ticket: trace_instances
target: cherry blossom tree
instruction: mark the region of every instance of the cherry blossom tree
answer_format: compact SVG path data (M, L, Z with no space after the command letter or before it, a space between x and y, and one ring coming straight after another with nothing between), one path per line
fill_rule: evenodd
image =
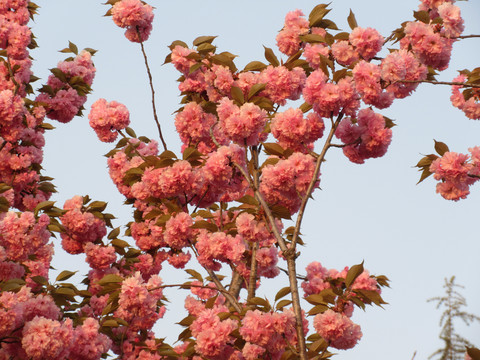
M91 106L88 121L101 142L117 142L107 155L110 178L135 212L124 233L113 225L114 215L105 212L107 203L76 194L59 207L50 198L55 189L50 178L41 171L45 131L53 130L47 119L67 123L81 113L94 81L93 49L80 50L72 43L62 51L70 56L53 68L45 84L34 92L30 53L37 46L27 22L37 14L37 5L25 0L10 0L0 7L0 81L1 143L0 202L0 354L2 358L39 359L98 359L110 353L122 359L329 359L332 349L352 349L362 337L361 327L350 319L355 308L385 304L380 292L389 282L388 277L371 275L360 263L337 271L312 261L301 276L297 268L302 224L310 197L320 187L322 166L330 152L339 149L356 165L385 155L392 140L394 122L377 111L388 108L395 100L410 96L421 82L438 83L435 72L447 69L453 45L465 37L459 8L450 1L422 1L413 19L404 23L387 38L371 27L359 27L352 11L346 19L351 31L342 31L328 17L329 5L319 4L306 16L299 9L288 13L276 39L279 52L265 47L265 60L249 62L241 71L235 64L235 55L216 49L214 36L199 36L191 46L180 40L172 41L165 63L171 63L179 73L180 106L173 119L183 147L177 153L167 144L157 112L153 78L145 47L152 30L153 7L139 0L108 0L108 14L130 42L138 43L145 62L152 99L153 120L158 130L158 140L135 134L127 107L114 100L99 99ZM441 142L435 143L440 156L428 155L418 163L423 179L432 173L439 182L436 190L447 199L457 200L468 195L468 187L478 179L479 155L476 146L470 156L453 153ZM173 287L186 291L185 305L188 315L178 323L185 328L175 347L156 337L151 328L164 316L166 300L162 289ZM478 119L478 69L467 70L446 85L452 86L452 103L472 119ZM54 280L48 277L56 238L68 254L85 254L90 271L80 286L66 282L75 272L64 270ZM202 270L186 269L188 281L175 285L158 276L166 263L180 270L196 260ZM262 279L276 278L284 269L289 282L268 298L256 296ZM389 53L381 53L388 45Z

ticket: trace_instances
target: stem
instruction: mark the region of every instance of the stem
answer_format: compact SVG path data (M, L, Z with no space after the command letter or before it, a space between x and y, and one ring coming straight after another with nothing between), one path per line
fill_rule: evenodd
M9 57L7 57L7 59L5 62L9 73L10 79L15 86L14 93L15 94L17 94L19 87L20 89L20 85L15 79L15 75L11 66Z
M218 289L224 294L226 298L239 314L242 310L236 298L233 297L224 287L216 275L212 270L206 269L208 273L212 279Z
M257 270L257 264L256 257L257 247L258 245L255 241L252 246L252 257L251 261L250 274L248 286L248 291L247 300L251 299L251 298L255 297L256 286Z
M306 349L306 344L303 326L303 320L296 276L296 269L295 262L296 256L295 251L291 252L287 246L276 225L274 217L268 205L262 195L259 191L257 186L251 180L247 171L238 164L234 162L234 164L244 176L248 182L251 189L254 191L255 197L260 203L271 225L273 233L279 246L287 260L289 281L292 297L294 311L296 322L296 328L299 346L299 358L302 360L307 360Z
M165 151L167 150L167 146L162 133L156 110L155 99L155 92L153 84L153 80L148 62L147 55L146 55L144 47L143 42L140 41L141 49L144 59L148 76L152 95L152 101L153 113L154 117L158 130L160 138L161 141ZM138 34L139 38L140 40L140 34Z
M340 113L337 118L335 122L332 121L332 126L324 145L322 151L318 157L316 161L316 166L313 175L306 193L302 200L302 202L298 213L294 232L291 245L290 251L295 252L301 225L304 215L307 202L314 189L317 177L320 171L321 165L329 148L331 147L331 142L334 134L338 125L343 117L343 113Z
M476 88L480 88L480 85L464 83L462 82L448 82L444 81L424 80L399 80L395 82L406 83L428 83L436 85L454 85L466 87Z
M296 276L296 258L294 254L294 256L287 257L288 274L291 292L293 305L296 321L296 329L298 341L299 349L299 353L300 359L305 360L307 359L306 350L305 333L304 335L302 310L300 304L300 298L299 294L297 281Z
M455 39L461 39L472 38L476 38L480 37L480 35L470 34L472 35L463 35L455 37Z

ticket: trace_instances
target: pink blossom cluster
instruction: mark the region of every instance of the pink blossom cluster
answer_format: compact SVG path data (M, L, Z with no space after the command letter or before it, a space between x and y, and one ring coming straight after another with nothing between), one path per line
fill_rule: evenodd
M210 359L225 359L224 354L228 345L233 343L234 339L230 334L238 327L237 323L231 319L226 319L221 321L214 309L204 309L197 317L190 326L192 336L196 338L195 350L201 355L209 358Z
M283 148L289 148L295 151L306 152L309 150L315 141L322 137L325 127L323 120L317 113L311 112L304 117L302 111L297 108L288 108L285 112L276 114L272 121L270 126L272 134Z
M381 84L381 70L380 66L363 60L356 64L352 72L355 83L355 87L364 103L368 105L372 105L380 109L388 108L392 103L394 99L394 93L384 91Z
M335 136L339 138L345 145L343 149L344 154L348 157L351 162L362 164L366 158L374 158L383 156L386 152L391 141L392 133L391 129L387 128L383 116L374 112L370 109L363 109L359 111L356 119L347 118L342 120L335 132Z
M245 245L241 235L233 236L220 232L209 233L205 230L201 229L197 237L196 248L199 255L197 258L198 262L205 268L217 271L221 268L220 262L231 263L235 264L240 262L241 259L245 250Z
M306 102L312 105L315 112L322 117L329 118L333 116L337 116L341 111L345 114L354 116L359 107L359 97L355 89L354 84L351 78L343 78L336 84L328 81L328 78L322 70L315 70L307 79L305 87L303 91L303 96Z
M433 177L440 182L437 185L436 192L446 199L456 201L460 199L464 199L470 192L468 188L480 178L480 147L477 146L469 149L471 156L453 152L447 152L441 157L433 161L429 169L433 173Z
M219 126L221 127L228 139L242 146L253 146L266 139L266 133L263 133L267 118L267 112L253 103L246 103L239 107L234 104L233 101L225 97L218 102L217 110L219 121Z
M315 167L315 160L311 155L299 153L295 153L287 159L280 160L274 165L268 164L262 171L260 190L268 203L272 205L279 205L288 209L291 214L297 212L300 206L303 196L305 196L307 189L312 179ZM316 186L319 185L317 180Z
M23 1L15 3L9 1L9 5L0 7L0 48L5 50L9 59L20 60L26 59L29 54L27 48L31 41L31 31L27 25L29 18L28 5L26 1Z
M139 0L122 0L115 3L111 12L114 23L121 28L126 28L125 35L127 39L133 42L143 42L147 40L152 30L152 24L154 16L153 12L153 8L149 5Z
M425 65L433 67L434 69L445 70L448 66L451 57L452 45L455 40L442 36L440 32L435 32L433 27L428 24L416 21L418 22L408 22L404 27L405 36L400 42L401 48L407 50L410 48L417 58Z
M47 228L50 222L49 216L42 214L36 219L33 213L29 212L18 214L12 211L0 215L0 280L5 281L11 279L22 278L26 275L28 285L36 288L36 284L31 280L32 277L41 276L48 278L48 273L53 253L53 244L49 244L50 233Z
M479 89L472 89L472 95L467 101L460 90L463 87L460 85L452 85L452 94L450 98L451 99L452 105L463 111L468 118L477 120L480 119L480 93ZM452 80L455 82L464 83L468 78L463 74L461 74Z
M96 133L101 142L112 142L118 137L118 131L125 129L130 124L129 112L125 105L122 104L115 101L108 102L104 99L100 99L92 104L91 110L88 116L90 125Z
M158 143L154 140L152 140L147 143L141 141L137 139L130 139L128 146L124 146L108 158L107 162L110 177L116 186L120 193L124 195L128 200L134 197L131 192L132 190L131 186L125 184L123 180L128 170L140 166L144 161L142 157L158 155ZM131 151L134 146L135 152Z
M377 30L370 28L365 28L357 27L349 34L349 41L361 58L367 61L371 60L378 52L382 49L384 40Z
M205 113L199 104L194 102L190 102L184 106L182 111L177 114L175 118L175 127L185 147L192 146L196 146L200 152L208 153L215 149L215 145L212 140L210 134L210 130L214 125L216 121L216 117L212 114ZM214 134L217 141L223 143L223 139L219 134L216 127L214 129Z
M98 321L88 317L84 320L83 324L73 328L71 319L58 320L62 311L56 305L52 297L48 295L34 295L28 287L22 287L17 293L5 291L0 294L0 338L21 338L21 342L2 342L0 348L0 357L5 358L32 359L81 359L96 360L109 350L112 342L107 336L98 332L99 328Z
M42 88L42 93L35 99L46 108L48 118L65 123L69 122L78 114L86 100L85 94L89 92L96 70L91 59L91 53L84 50L73 59L66 60L58 63L57 70L61 72L65 78L62 79L53 74L49 76L47 83L47 87Z
M150 330L158 319L162 318L165 312L165 307L160 305L160 301L163 295L162 282L161 278L156 275L151 276L148 282L144 282L139 272L137 272L124 280L121 286L118 303L118 309L115 310L114 315L128 322L128 327L130 331L146 330Z
M295 315L291 309L284 309L283 312L262 312L258 310L248 310L241 322L241 326L239 329L239 333L249 346L244 349L244 355L246 359L257 359L252 356L267 358L280 358L288 344L295 346L297 343L297 339L295 327ZM304 333L308 334L308 322L303 316Z
M260 73L258 82L266 84L265 90L261 94L271 100L271 101L280 105L285 105L287 100L295 100L299 99L307 78L304 70L300 67L296 67L290 70L283 66L274 67L270 65Z
M427 75L427 67L419 62L412 53L405 50L400 50L389 53L383 60L380 67L382 80L389 82L386 89L389 92L393 93L396 98L403 98L410 95L417 87L419 83L409 83L401 82L402 80L415 81L425 80Z
M318 334L328 342L331 347L344 350L353 348L362 337L362 333L359 325L355 324L350 318L342 314L329 309L323 313L316 315L314 319L313 325Z
M305 19L302 11L297 9L298 10L292 11L287 13L283 29L279 32L276 38L278 49L283 53L289 56L294 54L300 50L301 44L300 36L308 34L310 30L308 20Z
M83 197L79 196L75 196L71 199L66 201L63 208L68 211L60 217L62 224L65 229L65 231L61 233L62 243L64 250L71 254L78 254L84 252L84 248L89 242L92 243L103 238L106 234L106 226L104 221L96 217L92 213L88 212L83 209ZM90 259L94 262L93 258Z

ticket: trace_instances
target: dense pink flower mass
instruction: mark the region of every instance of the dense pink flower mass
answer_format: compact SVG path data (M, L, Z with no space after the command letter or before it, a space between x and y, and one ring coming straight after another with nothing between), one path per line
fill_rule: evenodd
M342 120L334 134L346 145L343 149L344 153L352 162L362 164L366 158L374 158L383 156L386 152L391 141L392 133L391 129L387 128L383 116L374 112L370 109L361 109L358 113L356 124L349 118Z
M465 154L461 154L453 152L447 152L441 157L432 162L429 169L433 174L433 177L437 180L442 181L437 184L437 193L440 193L443 198L450 200L457 200L465 198L470 192L468 187L477 181L480 174L480 148L475 147L468 150L473 154L469 163L469 156Z
M237 325L235 321L231 319L228 319L221 321L214 309L204 309L199 315L195 321L191 324L190 328L194 337L197 338L195 348L200 354L209 358L218 356L223 352L225 347L235 339L229 334L236 329Z
M282 113L277 113L271 123L271 131L274 137L278 140L280 145L285 148L290 148L295 151L303 151L308 150L310 144L322 137L325 126L322 118L315 113L310 113L304 118L302 111L297 108L291 108Z
M353 348L362 337L362 333L359 325L355 324L346 316L329 309L323 313L315 316L313 325L318 334L324 338L334 348L343 350Z
M274 66L269 66L260 73L260 83L266 83L266 88L262 93L272 101L281 105L285 105L287 99L294 100L299 99L306 80L306 76L305 72L302 68L296 67L290 71L285 66L272 67Z
M246 145L248 146L257 145L259 141L264 141L266 137L266 133L262 134L267 119L267 115L265 111L253 103L244 103L241 107L237 107L232 101L227 98L223 98L219 103L217 109L219 119L219 123L228 138L239 145Z
M60 360L68 358L71 346L73 345L73 334L72 319L66 319L63 323L56 320L47 319L43 317L36 317L26 324L23 330L22 347L28 359L39 360L47 359Z
M59 218L66 231L61 233L62 241L62 245L65 251L69 252L71 254L77 254L84 251L83 247L89 242L93 242L100 239L106 235L106 229L105 222L95 216L91 213L83 210L83 197L79 196L75 196L75 197L65 202L64 207L67 212Z
M463 111L468 118L477 120L480 119L480 93L479 89L472 89L472 95L467 101L460 90L460 89L464 88L460 85L453 85L451 99L452 105ZM468 79L464 74L460 74L460 75L453 79L453 82L458 82L463 83Z
M410 46L412 51L422 63L435 69L441 70L445 70L448 66L450 59L452 47L454 40L441 36L439 32L434 32L433 27L422 22L409 22L404 26L405 36L400 42L401 48L407 50Z
M365 28L357 27L350 33L349 38L350 43L355 47L355 49L364 60L371 60L382 48L384 39L378 32L378 31L372 28Z
M78 114L86 100L85 94L90 90L96 70L91 59L91 54L87 51L83 51L73 59L66 60L58 63L57 68L62 73L64 77L51 74L48 79L47 84L51 91L47 89L37 96L36 100L45 106L47 113L47 117L51 119L66 123L70 121ZM80 84L82 89L78 88Z
M115 101L108 102L104 99L99 99L92 105L91 110L88 116L90 125L96 133L101 142L112 142L119 136L117 131L122 130L130 124L129 112L125 105L122 104Z
M115 24L122 28L126 28L125 36L132 42L142 42L147 40L152 29L152 24L154 16L153 9L150 5L142 3L140 0L121 0L114 5L112 9L112 17Z
M301 197L304 196L312 178L314 172L315 164L314 158L310 155L303 154L296 152L287 159L278 161L275 165L268 165L263 169L260 190L268 202L273 205L280 205L288 209L292 214L298 211L301 203Z
M396 98L403 98L411 94L417 87L419 83L403 83L398 81L404 80L415 81L426 79L427 73L427 67L419 62L412 53L405 50L400 50L389 53L382 61L381 66L381 78L386 81L390 82L386 89L388 92L392 92Z
M304 35L308 33L309 29L309 22L303 17L304 15L302 11L297 9L297 10L287 13L285 20L284 27L279 33L276 38L278 49L283 53L290 56L296 53L300 48L301 42L300 35Z

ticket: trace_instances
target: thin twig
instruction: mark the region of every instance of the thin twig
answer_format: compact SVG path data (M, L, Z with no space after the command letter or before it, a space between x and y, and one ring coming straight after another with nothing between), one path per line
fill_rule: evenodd
M157 115L155 101L155 92L153 84L153 80L148 62L147 56L145 51L144 46L142 41L140 41L141 49L144 59L147 72L149 78L149 82L151 90L152 96L152 101L153 113L154 117L158 130L160 138L161 141L165 151L167 150L167 146L162 133L160 123ZM137 32L140 40L140 35L137 28Z
M239 304L236 298L233 297L224 287L216 275L212 270L206 269L216 286L225 296L230 303L235 309L238 313L241 313L242 309Z
M324 160L326 154L328 150L331 146L331 142L334 134L338 125L343 117L343 113L340 113L337 118L335 122L332 121L332 126L324 145L322 151L318 157L316 161L316 166L313 175L306 193L302 200L302 202L298 213L290 251L295 252L296 246L298 239L301 225L305 211L306 205L310 196L314 189L321 166Z
M453 38L458 39L474 38L476 38L480 37L480 35L470 34L472 35L463 35L455 37Z
M475 88L480 88L480 85L466 83L460 82L448 82L444 81L424 80L399 80L394 83L428 83L438 85L452 85Z

